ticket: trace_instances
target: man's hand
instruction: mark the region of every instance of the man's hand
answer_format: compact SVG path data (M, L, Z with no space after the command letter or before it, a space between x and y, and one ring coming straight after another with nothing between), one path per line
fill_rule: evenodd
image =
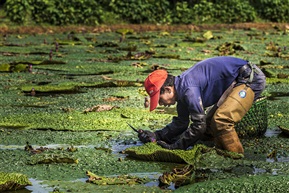
M154 142L156 141L156 137L155 133L152 132L147 130L139 130L138 138L139 138L141 142L145 143L150 142Z

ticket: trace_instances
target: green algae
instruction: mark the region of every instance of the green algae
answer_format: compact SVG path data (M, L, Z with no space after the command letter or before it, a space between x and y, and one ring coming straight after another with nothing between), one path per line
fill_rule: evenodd
M105 192L114 193L128 193L135 192L160 193L166 193L173 192L172 190L160 189L159 187L155 186L144 186L143 184L137 185L119 185L101 186L96 186L95 184L89 183L85 183L77 181L73 182L57 180L58 181L44 181L43 183L47 184L52 187L57 187L54 189L59 189L60 191L67 192L75 192L96 193L101 193Z
M118 137L120 134L119 132L103 131L79 131L75 132L71 131L64 131L42 130L33 130L17 129L13 128L9 129L1 128L0 131L1 135L0 136L1 146L9 147L10 145L20 147L23 151L27 145L27 141L29 141L29 144L36 150L42 146L43 148L49 144L64 144L64 147L72 147L72 144L78 146L82 145L86 146L95 145L100 147L104 147L107 145L107 148L111 148L112 144L107 144L106 144L108 140L113 142L113 139ZM129 139L134 135L130 134L126 137L121 135L123 139ZM127 134L123 131L123 135ZM60 145L61 149L63 147Z
M149 123L161 117L163 121L170 120L171 115L152 113L147 113L147 110L130 108L115 108L111 111L93 112L85 114L82 112L85 110L68 112L64 111L55 112L52 114L48 112L41 112L41 108L39 113L30 114L28 120L26 114L16 114L8 116L3 117L0 121L0 125L3 127L22 126L28 129L41 129L64 130L72 130L76 131L83 130L114 130L112 131L130 130L126 123L129 119L132 124L135 123L137 127L148 128Z
M200 154L199 152L202 151L203 146L202 145L198 146L196 146L191 150L186 151L182 150L168 150L163 148L155 143L147 143L142 146L137 146L126 149L124 153L125 153L134 158L150 161L159 161L168 162L181 163L185 163L194 164L198 158Z
M288 84L289 83L289 79L285 79L275 78L268 78L270 77L266 78L266 82L269 84L279 83L283 83Z
M215 153L222 155L226 157L229 157L237 159L243 158L242 154L235 153L208 147L204 145L200 144L194 145L192 149L186 150L171 150L165 149L155 143L150 142L152 143L147 143L142 146L137 146L128 148L123 152L134 158L151 161L160 161L167 162L182 163L186 163L191 165L195 165L199 160L204 152L205 153L212 151L215 151Z
M25 186L32 185L28 178L24 175L19 173L9 173L1 172L0 170L0 189L1 193L3 191L16 190L23 189Z
M174 192L189 192L193 191L202 193L213 192L247 192L251 193L256 192L287 192L289 187L288 183L288 176L286 175L276 176L261 175L257 176L250 176L238 178L233 178L221 180L215 180L197 183L186 186L181 187Z

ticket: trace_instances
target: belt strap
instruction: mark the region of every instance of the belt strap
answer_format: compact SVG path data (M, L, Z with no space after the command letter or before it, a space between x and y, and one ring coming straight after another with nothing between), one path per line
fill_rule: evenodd
M249 65L251 69L251 71L249 79L247 82L247 83L251 83L253 79L254 75L254 68L252 63L250 62L249 61L247 65Z
M249 61L246 65L242 66L239 70L239 74L242 74L246 69L251 68L251 72L248 80L246 83L246 84L250 84L252 81L254 77L254 75L255 69L254 64L253 64Z

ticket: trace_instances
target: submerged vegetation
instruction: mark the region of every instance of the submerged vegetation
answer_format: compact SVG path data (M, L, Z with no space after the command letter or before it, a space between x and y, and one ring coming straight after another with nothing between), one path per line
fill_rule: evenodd
M288 51L286 43L289 39L288 29L274 27L264 30L254 28L206 30L146 31L139 32L132 29L123 29L119 31L73 31L61 33L27 34L8 34L0 37L0 91L1 95L0 106L0 172L11 173L20 173L48 187L41 191L99 192L110 191L117 192L178 192L195 190L210 192L214 186L219 190L245 191L250 192L253 186L260 190L269 190L268 179L277 187L289 175L288 158L289 154L288 131L289 126L288 102L289 74ZM135 128L154 130L164 127L176 114L174 107L166 108L158 107L153 113L144 107L146 93L142 85L146 75L156 69L167 69L172 75L178 75L202 59L222 55L231 55L249 60L259 66L267 76L267 85L263 95L267 100L252 110L257 111L251 125L241 132L245 154L243 158L238 159L215 149L208 142L203 142L191 150L178 152L165 150L154 144L143 145L137 140L137 135L126 123L132 124ZM150 156L135 153L148 147L151 152ZM196 151L200 152L197 161L192 156L186 157L190 152L195 155ZM92 175L95 180L85 183ZM33 191L33 186L22 187ZM100 186L99 184L111 184L110 186ZM258 128L253 122L258 124L263 128Z

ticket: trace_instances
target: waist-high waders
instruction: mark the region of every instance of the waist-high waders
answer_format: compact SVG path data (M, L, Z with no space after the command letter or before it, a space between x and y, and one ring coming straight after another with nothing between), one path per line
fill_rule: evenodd
M246 82L239 85L238 82L233 82L231 86L226 90L218 102L215 106L215 110L212 118L210 122L211 131L213 135L215 144L217 148L224 149L230 151L244 154L244 150L239 138L235 129L235 124L241 120L250 109L254 101L254 93L249 84L253 81L254 71L253 65L249 62L248 64L242 67L239 71L239 76L246 69L249 67L251 70L249 77L247 77Z

